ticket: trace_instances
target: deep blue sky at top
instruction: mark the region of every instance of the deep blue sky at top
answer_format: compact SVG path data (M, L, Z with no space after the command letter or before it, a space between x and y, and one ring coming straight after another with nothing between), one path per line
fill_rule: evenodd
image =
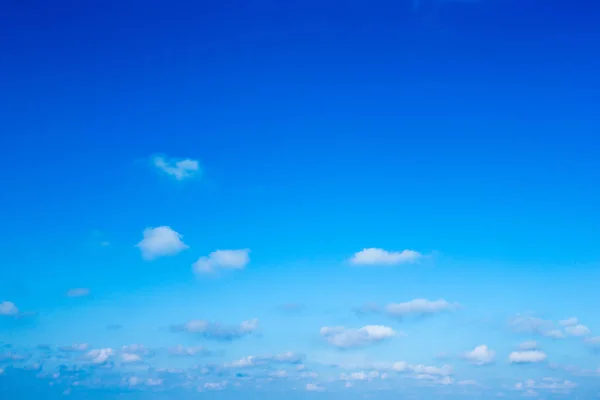
M436 9L424 1L416 12L409 1L62 1L9 1L0 4L0 148L2 152L0 211L3 263L18 277L20 266L36 265L44 277L43 259L64 260L66 240L84 241L92 229L110 233L110 241L129 243L146 226L170 225L183 232L186 225L202 230L208 251L220 247L251 247L254 255L268 252L274 260L349 254L365 246L435 250L458 257L564 264L599 260L600 205L599 26L593 22L599 7L577 2L482 1L477 5L454 3ZM165 189L167 182L150 185L157 177L147 171L147 158L155 153L200 159L206 172L200 185ZM71 262L78 250L69 249Z

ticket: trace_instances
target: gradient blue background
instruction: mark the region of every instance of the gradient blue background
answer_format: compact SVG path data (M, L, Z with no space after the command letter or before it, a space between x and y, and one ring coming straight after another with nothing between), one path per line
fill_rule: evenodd
M4 1L0 6L0 143L2 154L0 205L0 301L13 301L21 311L38 313L34 318L0 319L0 341L27 350L39 344L65 345L87 341L97 348L140 343L152 348L182 342L168 327L198 317L232 324L255 317L261 322L261 335L214 347L224 349L222 360L294 350L316 360L346 356L327 347L318 335L320 326L386 324L409 335L398 344L357 351L361 357L394 357L432 365L439 352L460 353L486 342L502 361L520 339L504 329L507 318L529 310L554 320L576 316L594 332L600 331L598 286L600 281L600 112L600 6L583 2L529 1L430 2L394 1L194 1L52 1ZM399 325L383 317L357 317L351 309L366 303L402 302L421 297L456 301L465 307L459 314ZM435 254L424 266L352 269L345 260L367 246ZM171 225L191 248L177 256L144 262L135 246L145 227ZM214 279L193 277L191 263L218 248L251 248L248 268ZM552 341L545 350L553 362L596 370L600 359L578 340ZM180 183L156 172L148 161L155 153L200 160L203 176ZM505 366L483 371L457 362L454 368L478 379L527 379L532 373ZM0 376L9 398L30 398L18 370ZM69 299L64 292L75 287L91 288L90 297ZM304 305L302 314L292 317L278 309L289 302ZM582 399L598 384L597 380L580 384ZM108 324L123 324L120 330L105 330ZM91 390L90 395L109 398L107 393Z

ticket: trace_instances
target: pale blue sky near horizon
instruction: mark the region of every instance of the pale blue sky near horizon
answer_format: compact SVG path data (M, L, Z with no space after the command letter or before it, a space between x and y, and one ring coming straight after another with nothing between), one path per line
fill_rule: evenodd
M0 32L0 148L2 152L0 214L4 232L0 241L0 396L9 400L69 395L75 398L236 397L361 398L490 397L595 398L600 380L600 245L600 157L599 77L600 27L593 20L600 10L580 2L450 1L414 1L195 2L59 2L3 2Z

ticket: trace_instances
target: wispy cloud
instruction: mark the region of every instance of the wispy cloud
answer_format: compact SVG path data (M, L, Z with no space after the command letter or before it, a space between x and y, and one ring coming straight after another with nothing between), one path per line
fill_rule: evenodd
M321 336L330 344L339 348L348 348L361 346L391 338L398 335L392 328L381 325L368 325L358 329L350 328L346 328L341 326L333 327L322 327L320 331Z
M243 269L250 261L249 255L250 251L249 249L239 249L237 250L217 250L211 253L207 256L200 257L193 265L193 270L198 274L212 273L219 269Z
M214 323L204 320L193 320L181 325L176 325L172 327L172 331L177 332L184 332L201 335L208 339L228 341L239 339L255 332L258 327L258 320L256 319L244 321L238 325L225 325L218 323Z
M183 159L169 158L160 156L152 157L152 165L167 175L172 177L175 179L180 181L194 177L199 175L201 171L199 161L187 158Z

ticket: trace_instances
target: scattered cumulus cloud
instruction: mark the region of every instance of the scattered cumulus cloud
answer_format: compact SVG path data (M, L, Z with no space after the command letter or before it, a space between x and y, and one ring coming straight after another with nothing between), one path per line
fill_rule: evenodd
M547 356L543 351L537 350L529 350L525 351L515 351L509 354L509 361L516 364L533 363L537 363L542 362L546 360Z
M489 349L487 345L480 345L475 347L472 351L465 353L464 357L471 363L477 365L484 365L489 364L493 362L495 358L495 354L496 354L494 350Z
M181 345L176 346L171 348L170 347L168 351L170 356L188 356L207 355L213 353L207 349L202 346L189 347L185 347Z
M243 269L250 261L249 255L250 251L249 249L240 249L236 250L217 250L211 253L207 256L200 257L193 265L193 269L197 274L210 273L214 272L218 269Z
M199 163L197 160L189 159L170 159L158 156L152 159L153 164L157 169L179 181L191 178L196 176L201 172Z
M67 295L69 297L82 297L86 296L90 294L90 289L86 288L76 288L68 290Z
M8 301L4 301L0 303L0 316L13 316L18 314L19 310L13 302Z
M225 363L225 366L231 368L244 368L262 366L273 364L300 364L305 358L304 354L293 352L285 352L279 354L267 356L248 356L238 360L229 363Z
M447 376L453 374L453 367L450 365L445 365L441 367L431 366L426 365L422 364L411 364L405 361L400 361L393 363L392 368L395 371L401 373L412 373L418 376L424 375L431 376Z
M225 389L228 383L228 381L222 381L220 382L206 382L203 386L204 389L209 390L221 390Z
M169 227L170 226L162 226L154 228L146 228L143 232L143 239L136 245L140 250L143 258L147 260L152 260L158 257L175 255L189 248L182 240L183 236Z
M402 251L389 251L379 248L366 248L352 255L350 263L354 265L364 266L371 265L373 266L378 265L397 265L401 264L414 263L420 260L423 256L422 254L416 251L407 249Z
M320 331L321 336L329 343L334 346L340 348L347 348L361 346L372 343L381 341L396 336L397 334L392 328L381 325L369 325L358 329L346 328L341 326L335 327L322 327Z
M172 327L172 330L176 332L186 332L192 334L198 334L203 336L208 339L229 341L241 338L256 331L258 327L258 320L256 319L244 321L236 326L234 325L230 326L211 322L204 320L193 320L181 325L176 325Z

